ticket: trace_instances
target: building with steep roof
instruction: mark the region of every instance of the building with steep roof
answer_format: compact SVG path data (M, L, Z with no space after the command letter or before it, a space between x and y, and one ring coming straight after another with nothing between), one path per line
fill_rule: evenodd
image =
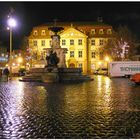
M102 53L102 49L107 43L108 39L111 39L113 36L113 31L112 26L104 24L105 23L99 22L94 23L90 22L73 22L69 23L65 22L60 22L56 24L58 25L56 26L61 26L65 29L63 31L59 33L61 38L60 42L60 46L63 48L67 48L68 50L67 54L66 55L66 61L67 67L82 67L84 73L88 73L86 72L92 73L97 69L101 67L107 67L107 62L105 62L104 57ZM51 46L51 35L53 35L52 31L48 30L48 27L53 26L54 23L46 23L48 24L41 25L33 28L33 29L28 38L29 44L29 49L31 50L32 58L32 64L40 60L44 60L46 55L45 48L50 48Z

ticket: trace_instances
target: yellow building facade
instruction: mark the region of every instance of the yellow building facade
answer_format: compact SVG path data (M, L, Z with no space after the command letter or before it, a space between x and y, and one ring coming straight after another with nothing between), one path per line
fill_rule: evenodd
M65 29L61 32L59 34L61 38L60 43L61 48L67 48L66 59L66 63L67 67L80 67L83 69L83 73L92 73L97 69L103 67L101 68L107 67L107 63L109 63L105 61L105 55L104 57L102 53L102 49L107 43L108 39L112 38L113 35L112 26L102 24L100 25L96 24L78 23L73 24L63 23L58 23L60 24L56 26L61 26ZM54 33L47 29L53 24L48 25L50 24L42 26L34 27L29 37L28 38L29 44L29 48L31 51L32 59L32 63L38 62L42 60L43 61L45 61L46 52L45 48L51 48L51 36Z

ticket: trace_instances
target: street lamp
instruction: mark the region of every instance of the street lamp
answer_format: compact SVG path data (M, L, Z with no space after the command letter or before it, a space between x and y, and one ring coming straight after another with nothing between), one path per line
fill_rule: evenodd
M105 61L108 62L109 62L110 58L109 60L109 57L105 57Z
M15 19L11 17L9 17L7 22L8 26L8 28L10 31L10 52L9 59L10 73L12 70L11 66L12 52L12 30L15 26L16 27L17 24Z
M17 59L18 63L22 63L23 62L23 58L21 57L20 57Z

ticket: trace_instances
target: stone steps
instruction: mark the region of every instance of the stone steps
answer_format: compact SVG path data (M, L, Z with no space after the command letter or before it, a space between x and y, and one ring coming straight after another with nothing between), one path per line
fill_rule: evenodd
M20 79L19 80L19 81L30 82L42 82L41 76L32 75L28 75L26 76L25 76Z

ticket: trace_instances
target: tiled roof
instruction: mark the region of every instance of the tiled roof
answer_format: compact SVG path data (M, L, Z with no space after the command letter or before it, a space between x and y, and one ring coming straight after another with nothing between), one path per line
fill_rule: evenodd
M102 22L74 22L70 21L72 22L58 22L57 21L56 26L110 26L111 28L111 26ZM54 26L54 22L50 22L46 23L35 27L46 26Z

